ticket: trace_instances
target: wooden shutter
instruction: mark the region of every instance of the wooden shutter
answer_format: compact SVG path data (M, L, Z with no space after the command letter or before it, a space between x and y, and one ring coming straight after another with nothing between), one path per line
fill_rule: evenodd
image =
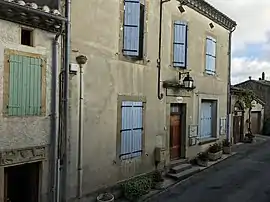
M10 63L9 89L9 102L7 107L8 109L8 115L13 116L41 115L41 111L42 81L42 59L18 55L10 55L9 63Z
M124 8L124 17L123 46L123 54L127 56L139 56L139 52L140 30L140 0L125 0L124 3L125 3Z
M211 37L207 37L206 42L206 72L210 74L215 74L216 70L216 41L215 39Z
M173 66L176 67L186 68L187 64L187 23L182 21L175 21L174 24L174 31L173 50Z
M212 103L210 102L202 102L201 105L201 112L200 129L200 134L201 138L207 138L212 137Z
M120 158L122 159L126 159L141 156L142 152L142 145L143 123L143 103L141 102L137 102L125 101L123 102L122 103L122 119L121 140L121 151Z

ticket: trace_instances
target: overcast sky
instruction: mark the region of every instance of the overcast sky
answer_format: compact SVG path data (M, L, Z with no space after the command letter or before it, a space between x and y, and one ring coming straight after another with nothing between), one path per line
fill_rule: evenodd
M258 79L263 71L264 71L266 75L266 79L270 79L270 0L206 0L219 10L224 13L237 22L237 26L236 30L233 35L233 39L232 68L232 84L234 84L246 80L250 76L255 79Z

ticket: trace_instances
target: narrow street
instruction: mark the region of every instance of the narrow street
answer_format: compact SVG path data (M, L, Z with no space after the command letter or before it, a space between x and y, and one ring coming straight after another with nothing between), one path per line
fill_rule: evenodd
M270 202L270 141L269 140L259 145L250 145L249 149L246 145L238 150L238 154L231 158L221 163L194 176L173 188L172 188L164 193L149 200L151 202L226 202L252 202L256 201L261 202Z

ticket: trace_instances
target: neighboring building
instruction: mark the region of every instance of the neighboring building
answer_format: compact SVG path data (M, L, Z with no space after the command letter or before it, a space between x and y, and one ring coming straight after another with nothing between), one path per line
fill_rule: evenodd
M214 142L225 138L228 75L229 71L228 56L229 42L229 31L235 27L236 23L203 0L184 0L185 5L178 11L179 1L172 1L164 4L161 64L161 81L174 81L178 79L178 72L189 72L195 81L196 89L189 91L181 88L175 91L161 87L164 98L160 101L157 96L157 66L159 34L159 1L154 0L112 1L72 1L72 45L72 62L76 64L75 57L81 54L88 56L88 61L83 69L84 75L84 86L83 145L83 180L82 187L84 196L100 188L108 186L137 175L155 170L154 152L156 147L165 147L165 164L169 165L172 161L183 158L191 158ZM69 190L70 198L76 198L77 178L77 144L78 130L80 126L78 122L79 88L79 74L71 76L70 89L70 149Z
M10 201L47 202L49 194L49 181L50 177L49 164L50 115L51 93L52 51L52 45L56 32L59 32L60 26L65 18L52 14L53 10L49 11L47 7L43 8L35 4L26 4L22 1L8 1L0 0L0 109L1 113L0 118L0 202Z
M239 88L246 89L253 91L256 96L265 103L265 114L264 119L266 119L270 118L270 101L269 103L270 97L270 81L266 80L265 78L265 74L263 71L262 76L259 80L255 80L250 77L248 78L250 79L235 85L234 86Z
M266 104L257 97L252 101L252 109L250 110L246 107L244 103L242 98L243 98L242 94L245 93L245 89L243 89L232 86L231 89L231 105L232 117L231 132L232 142L234 143L243 142L244 140L245 135L248 131L249 124L248 123L249 119L251 123L250 127L253 134L261 134L262 128L263 128L264 112L264 105Z

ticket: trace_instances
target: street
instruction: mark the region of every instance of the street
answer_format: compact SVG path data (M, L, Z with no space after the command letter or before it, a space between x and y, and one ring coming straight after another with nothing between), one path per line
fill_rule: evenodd
M252 202L256 201L261 202L270 202L270 142L269 140L257 146L250 145L250 150L243 149L239 149L238 154L223 162L196 175L174 187L164 193L149 200L149 202L224 202Z

